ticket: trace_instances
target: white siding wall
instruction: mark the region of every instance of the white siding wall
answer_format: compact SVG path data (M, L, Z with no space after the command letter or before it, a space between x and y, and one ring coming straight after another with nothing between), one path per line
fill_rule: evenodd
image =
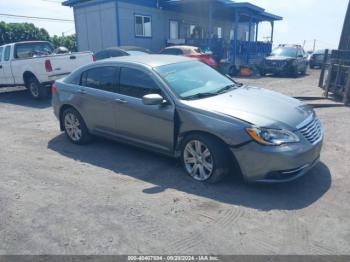
M117 44L116 11L115 5L115 1L104 3L96 3L96 5L92 5L86 6L81 5L74 8L74 13L77 33L77 37L78 47L79 51L90 50L95 52L105 48L118 45Z

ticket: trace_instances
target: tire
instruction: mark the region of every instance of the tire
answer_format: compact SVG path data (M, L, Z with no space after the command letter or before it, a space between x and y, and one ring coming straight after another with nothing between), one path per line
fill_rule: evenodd
M62 117L61 119L63 128L65 133L68 138L72 143L80 145L88 143L91 139L88 129L86 126L85 122L81 116L78 112L78 111L73 108L68 108L63 112Z
M42 86L36 78L35 76L31 76L26 82L26 86L29 91L29 92L33 99L40 100L47 99L49 96L49 88Z
M229 73L228 71L229 76L237 76L238 72L238 71L235 66L231 66L229 69Z
M222 180L230 171L230 155L224 143L217 139L208 135L200 134L191 134L183 139L181 149L181 159L184 170L190 176L197 181L211 183L216 183Z
M291 68L289 73L291 77L296 78L298 77L298 69L294 67L292 68Z
M266 77L266 72L262 70L259 71L260 76L264 77L265 75Z
M302 71L302 75L305 76L307 72L307 67Z

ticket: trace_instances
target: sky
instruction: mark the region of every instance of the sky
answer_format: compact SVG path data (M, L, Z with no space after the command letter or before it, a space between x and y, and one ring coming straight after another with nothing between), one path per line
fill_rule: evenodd
M275 23L274 44L281 43L299 44L303 45L305 40L305 49L309 50L313 48L314 39L316 39L316 49L331 48L337 48L339 41L347 6L349 0L242 0L238 0L235 2L249 2L264 8L268 12L284 17L283 21L279 21ZM73 20L73 13L71 8L62 6L60 0L0 0L0 13L5 14L45 17ZM60 35L63 33L67 35L74 33L74 22L58 22L24 18L18 19L8 17L0 15L0 21L11 22L30 22L35 24L36 26L45 28L51 35ZM269 23L264 23L259 28L259 33L260 39L270 35L271 28Z

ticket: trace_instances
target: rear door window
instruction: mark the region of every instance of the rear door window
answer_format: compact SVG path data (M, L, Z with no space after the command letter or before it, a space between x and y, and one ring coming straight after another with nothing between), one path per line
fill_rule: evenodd
M81 85L83 86L101 90L111 92L117 92L118 84L117 85L118 75L118 67L104 66L103 67L99 67L90 69L82 73Z
M139 70L131 68L121 68L120 75L120 84L119 89L121 94L137 98L141 98L147 94L155 94L153 93L161 94L161 91L156 83L149 74Z
M11 46L6 46L4 53L4 61L9 61L10 57L10 54Z

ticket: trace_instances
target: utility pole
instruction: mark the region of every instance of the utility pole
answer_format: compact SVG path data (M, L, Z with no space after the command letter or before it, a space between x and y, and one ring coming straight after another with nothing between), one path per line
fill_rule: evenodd
M313 48L313 52L315 52L316 46L316 39L314 39Z

